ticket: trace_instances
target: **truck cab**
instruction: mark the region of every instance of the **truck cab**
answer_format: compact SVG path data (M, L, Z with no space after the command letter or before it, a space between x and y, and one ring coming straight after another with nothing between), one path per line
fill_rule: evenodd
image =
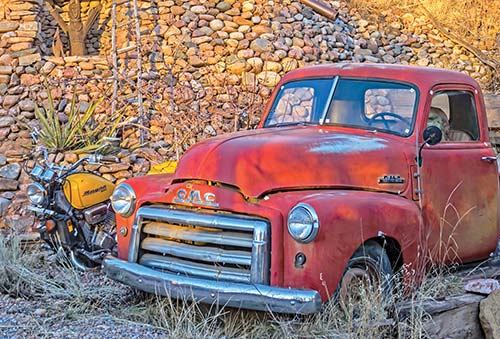
M182 157L174 174L145 176L130 179L116 187L112 200L117 216L118 256L104 259L104 272L111 278L147 292L249 309L305 314L317 312L330 296L347 293L350 284L361 278L386 288L387 276L404 271L421 273L431 264L465 263L485 259L495 250L500 232L498 220L498 170L495 152L489 140L483 97L479 85L467 75L451 71L409 66L354 64L332 64L304 68L288 73L273 91L257 129L215 137L195 145ZM424 137L437 129L440 139Z

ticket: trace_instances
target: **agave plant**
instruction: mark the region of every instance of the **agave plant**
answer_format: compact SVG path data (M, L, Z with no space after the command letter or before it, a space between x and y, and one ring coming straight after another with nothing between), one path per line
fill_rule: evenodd
M94 114L96 109L104 100L104 96L96 101L92 101L84 111L80 113L80 104L77 103L77 95L73 94L68 115L68 121L65 123L60 122L59 113L49 89L48 92L48 98L46 107L42 108L35 106L35 114L40 123L39 129L37 132L39 140L49 151L54 152L75 151L76 153L83 152L89 152L99 147L102 143L103 138L113 136L120 125L122 114L118 113L111 116L105 116L104 120L97 121Z

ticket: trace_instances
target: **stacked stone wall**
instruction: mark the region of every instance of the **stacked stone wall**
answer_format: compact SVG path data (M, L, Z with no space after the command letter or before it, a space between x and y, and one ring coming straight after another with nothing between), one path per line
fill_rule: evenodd
M121 153L122 164L94 169L114 181L145 173L151 165L163 160L176 158L197 141L216 135L255 126L264 105L276 83L289 71L309 64L340 62L394 63L446 68L468 73L484 85L491 81L491 71L466 50L445 37L426 18L409 13L400 15L390 12L367 18L343 2L328 1L339 14L336 20L328 20L296 1L229 0L223 1L183 0L145 1L139 0L143 49L139 56L133 51L121 56L119 68L120 80L120 106L125 107L124 121L120 132L125 150ZM20 214L26 201L24 191L29 178L19 170L23 155L30 151L22 146L31 145L30 130L38 125L34 115L35 105L45 105L50 91L60 111L61 122L66 119L74 92L83 107L92 100L105 99L96 111L96 119L105 119L110 114L112 86L111 31L111 0L103 0L101 13L90 31L86 44L89 56L54 57L52 51L53 39L57 24L45 7L43 0L0 1L0 213ZM122 5L118 12L118 48L130 46L135 40L133 23L127 24L131 15L130 5ZM143 86L145 118L143 126L138 126L137 107L133 97L138 57L142 58L144 67ZM68 163L77 160L75 153L57 155L59 161ZM84 22L89 9L99 3L94 0L82 2ZM146 134L146 145L140 145L139 138L141 131ZM62 5L61 16L67 20L67 5ZM62 33L62 39L66 52L68 48L67 37Z

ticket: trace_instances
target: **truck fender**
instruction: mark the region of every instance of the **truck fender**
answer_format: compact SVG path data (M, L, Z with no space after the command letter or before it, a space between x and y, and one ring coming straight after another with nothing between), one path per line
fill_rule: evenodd
M301 201L310 205L316 210L320 224L318 234L314 240L306 244L295 241L287 232L284 237L284 285L296 288L311 288L319 291L325 300L332 296L336 289L349 260L356 251L362 244L371 239L377 239L392 247L387 249L391 262L396 266L407 265L410 271L417 269L416 261L419 238L423 226L420 210L415 202L397 195L377 192L355 191L333 191L321 194L317 193L302 197ZM296 267L294 259L300 252L306 256L306 263L301 267Z

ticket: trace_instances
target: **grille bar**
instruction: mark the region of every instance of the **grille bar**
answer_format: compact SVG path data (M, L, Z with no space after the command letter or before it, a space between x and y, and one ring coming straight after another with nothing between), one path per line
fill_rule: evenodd
M180 210L176 210L158 207L151 207L142 207L141 209L144 215L147 215L148 219L160 221L165 221L164 213L168 213L168 222L175 224L212 227L214 228L245 231L253 231L255 226L255 222L260 220L251 219L250 217L240 216L236 217L232 215L219 214L215 215L210 215L202 213Z
M162 236L167 238L178 239L186 241L201 242L223 245L252 248L253 244L253 238L251 233L239 233L227 231L220 231L212 229L185 229L187 227L157 222L152 222L144 226L143 232L149 234Z
M200 264L171 257L164 257L159 255L145 254L140 259L139 263L146 266L162 269L174 272L206 278L216 280L228 280L238 282L248 282L250 279L250 272L247 270L233 268L219 267L211 265Z
M145 238L142 243L141 248L147 250L157 252L164 255L170 255L202 261L217 263L224 263L251 266L251 253L242 251L226 250L219 248L202 246L197 246L156 238Z

